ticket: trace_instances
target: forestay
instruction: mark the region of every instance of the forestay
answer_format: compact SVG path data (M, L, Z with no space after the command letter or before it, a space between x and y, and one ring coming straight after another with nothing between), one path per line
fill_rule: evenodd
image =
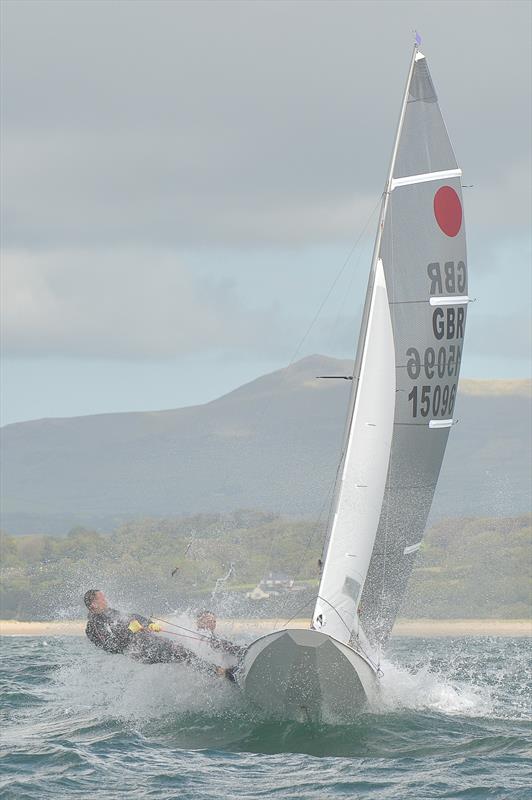
M413 55L381 213L355 367L355 378L321 584L312 625L344 642L358 632L359 622L373 645L383 645L391 632L423 534L453 419L468 299L465 237L460 176L425 58L415 47Z

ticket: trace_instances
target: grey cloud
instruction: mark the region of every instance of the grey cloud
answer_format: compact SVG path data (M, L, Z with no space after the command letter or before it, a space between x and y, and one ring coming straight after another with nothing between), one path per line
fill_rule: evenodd
M7 253L3 260L2 279L3 322L2 343L5 354L17 356L54 355L99 356L111 358L164 358L175 355L232 351L233 355L253 352L256 356L284 354L283 343L287 334L293 337L280 313L274 309L252 310L244 308L234 287L229 282L198 281L171 253L123 250L79 252L66 250L44 254L16 251Z
M182 137L178 144L171 136L158 134L156 147L150 133L138 132L128 135L114 131L112 135L92 137L82 134L72 139L46 135L37 143L24 136L6 147L11 157L6 165L4 182L8 199L5 215L6 245L48 247L58 244L78 245L145 243L155 247L195 243L244 245L251 243L309 243L351 235L367 218L375 204L375 196L338 191L329 197L320 190L301 187L286 193L260 192L248 196L231 171L243 156L235 153L235 142L229 159L218 141ZM249 164L248 177L252 183L251 172L259 167Z
M413 19L426 34L427 52L466 181L477 186L469 218L474 225L523 225L529 138L529 5L521 2L466 2L458 4L443 2L422 3L220 2L52 3L3 3L4 56L2 73L5 100L3 129L4 241L12 246L51 247L91 243L198 244L330 241L351 236L382 189L408 58L410 29ZM511 29L511 44L506 42L505 30Z

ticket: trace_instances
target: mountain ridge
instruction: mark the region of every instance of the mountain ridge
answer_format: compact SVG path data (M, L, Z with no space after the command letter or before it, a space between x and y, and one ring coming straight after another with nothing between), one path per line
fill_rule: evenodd
M140 411L119 411L99 412L95 414L76 415L60 417L42 417L9 423L0 427L0 432L17 426L43 422L90 419L112 416L132 416L168 414L199 408L221 401L245 390L254 385L262 382L271 377L285 373L299 365L315 363L318 368L324 364L338 371L342 371L347 376L352 373L353 361L348 359L338 359L318 354L314 354L305 357L292 364L257 377L225 393L205 402L171 408L151 409ZM532 397L532 379L490 379L460 378L457 390L463 394L492 396L503 395L512 395L526 397ZM312 386L311 381L307 385Z
M3 427L2 526L13 533L59 532L79 524L110 526L116 516L119 521L141 515L163 516L251 508L298 516L313 516L327 504L339 459L351 382L347 380L317 380L318 375L350 375L353 362L314 355L306 357L284 369L263 375L207 403L162 411L124 412L19 422ZM530 462L529 458L531 390L529 381L464 381L460 385L456 415L461 428L452 432L435 502L434 517L459 515L509 515L529 509Z

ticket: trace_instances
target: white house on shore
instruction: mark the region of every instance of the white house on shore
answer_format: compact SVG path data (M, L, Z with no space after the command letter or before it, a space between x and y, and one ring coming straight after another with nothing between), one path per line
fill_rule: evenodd
M267 577L263 578L253 591L246 593L246 597L253 600L260 600L278 596L294 589L294 580L284 573L278 573L270 572Z

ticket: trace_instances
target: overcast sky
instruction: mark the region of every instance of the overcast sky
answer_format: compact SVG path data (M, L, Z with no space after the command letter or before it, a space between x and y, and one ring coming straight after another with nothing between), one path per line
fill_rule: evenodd
M352 357L376 224L376 209L385 179L411 48L413 27L418 28L464 179L469 251L471 305L462 372L463 377L527 377L530 373L530 146L531 4L524 0L439 2L151 2L2 0L2 422L113 411L170 408L211 399L252 378L287 364L361 232L366 231L298 356L316 352Z

